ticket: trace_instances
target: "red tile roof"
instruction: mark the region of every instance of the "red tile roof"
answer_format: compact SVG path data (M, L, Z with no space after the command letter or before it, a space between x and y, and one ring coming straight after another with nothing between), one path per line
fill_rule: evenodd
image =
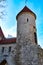
M30 12L34 14L36 20L36 16L35 13L30 10L26 5L17 15L16 18L17 19L20 13L25 12Z
M16 38L5 38L5 37L1 28L0 26L0 38L1 36L0 44L9 44L16 43Z
M3 33L1 27L0 28L0 36L3 40L5 37Z
M1 40L0 39L0 44L9 44L16 43L16 38L9 38Z

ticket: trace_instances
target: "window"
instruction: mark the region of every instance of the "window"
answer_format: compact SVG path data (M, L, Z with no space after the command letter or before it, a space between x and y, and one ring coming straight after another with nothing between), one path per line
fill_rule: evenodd
M34 25L33 28L37 31L36 27Z
M4 47L2 47L2 54L4 51Z
M35 31L34 34L35 42L37 45L37 36Z
M28 17L27 19L27 23L29 21Z
M35 26L32 27L35 28Z
M9 52L11 52L11 47L9 47Z

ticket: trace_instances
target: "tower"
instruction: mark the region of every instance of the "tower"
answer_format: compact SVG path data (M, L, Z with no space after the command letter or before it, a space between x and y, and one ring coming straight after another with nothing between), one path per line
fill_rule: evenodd
M17 39L16 52L16 64L19 65L38 65L38 61L36 60L38 60L37 49L37 42L36 31L36 27L35 23L36 17L35 13L33 13L26 5L18 14L16 17L17 21ZM35 63L34 64L34 62L35 62Z
M37 44L37 40L36 31L36 27L35 23L36 17L35 13L33 13L26 5L18 14L16 18L17 20L17 37L21 37L20 38L20 39L24 37L24 39L22 41L26 38L25 42L27 40L30 40L33 44ZM20 35L21 35L22 36L20 36Z

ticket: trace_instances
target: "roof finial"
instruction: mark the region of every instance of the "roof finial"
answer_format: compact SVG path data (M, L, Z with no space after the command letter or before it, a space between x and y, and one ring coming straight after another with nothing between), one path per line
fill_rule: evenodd
M25 6L27 4L28 0L25 0Z

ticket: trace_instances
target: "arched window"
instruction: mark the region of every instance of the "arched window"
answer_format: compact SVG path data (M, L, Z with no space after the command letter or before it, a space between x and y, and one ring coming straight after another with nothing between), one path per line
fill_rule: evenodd
M3 60L0 64L1 65L6 65L7 61L5 60Z

